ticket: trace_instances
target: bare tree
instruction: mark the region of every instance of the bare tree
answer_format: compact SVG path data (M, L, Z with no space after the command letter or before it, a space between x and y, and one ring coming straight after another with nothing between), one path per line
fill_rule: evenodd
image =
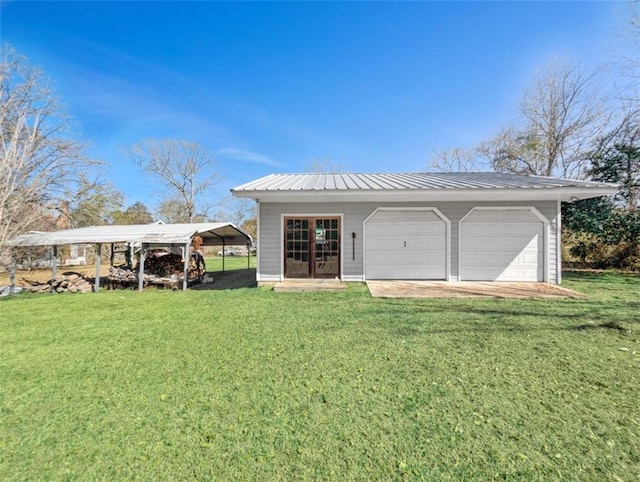
M140 144L132 147L130 154L131 160L150 174L166 189L163 193L163 203L171 205L173 213L180 213L178 217L184 222L195 222L200 218L206 218L210 209L215 205L213 187L220 181L220 177L214 170L214 160L209 155L206 150L196 143L183 140L165 139L161 140L147 139Z
M510 172L528 175L534 174L546 175L547 162L541 148L541 143L533 131L523 131L512 126L508 126L501 129L492 139L481 142L476 149L478 153L489 161L493 169L499 172Z
M625 59L625 64L631 63L636 65L640 64L640 57L637 50L640 45L640 1L636 0L626 2L628 15L626 20L626 24L622 34L626 41L627 52L631 52Z
M313 160L309 163L304 165L304 171L316 174L341 173L345 173L350 171L349 167L346 162L341 164L336 162L332 162L328 160Z
M467 149L456 147L434 150L430 166L430 170L438 172L471 172L481 170L477 162L478 153L476 149Z
M256 204L254 200L246 198L229 197L222 202L222 209L216 214L216 218L233 223L236 227L241 227L244 222L248 220L256 217Z
M640 102L640 1L636 1L628 2L629 8L629 17L626 32L626 53L623 57L620 67L620 71L623 77L627 77L631 80L625 84L625 91L621 97L625 99L630 99L636 103Z
M0 47L0 264L6 265L9 259L7 248L2 248L7 240L27 230L36 228L41 220L57 211L76 189L79 175L91 162L82 156L82 145L72 139L67 118L39 70L30 66L25 58L19 55L7 44Z
M604 102L597 87L597 73L586 73L578 66L563 62L552 62L535 80L531 88L524 94L520 106L519 117L514 124L501 130L496 137L481 144L478 150L497 171L549 176L557 175L567 178L584 178L588 164L585 154L606 126Z

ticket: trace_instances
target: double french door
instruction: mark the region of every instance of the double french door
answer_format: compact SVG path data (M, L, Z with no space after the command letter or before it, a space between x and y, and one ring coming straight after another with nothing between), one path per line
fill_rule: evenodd
M284 224L284 254L285 258L284 269L284 275L288 278L332 278L340 276L340 217L286 217Z

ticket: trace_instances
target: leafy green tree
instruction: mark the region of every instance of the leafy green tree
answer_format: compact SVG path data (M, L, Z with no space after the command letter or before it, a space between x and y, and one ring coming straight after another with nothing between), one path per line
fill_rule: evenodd
M603 237L607 243L626 243L625 256L637 256L640 237L640 213L638 209L640 202L640 115L635 111L625 117L621 126L610 136L611 140L606 148L592 158L592 166L590 172L592 179L620 184L620 192L615 196L616 208L612 212L606 225Z
M608 149L602 154L595 156L592 161L591 176L594 180L618 183L621 185L621 189L616 198L623 203L628 211L633 211L637 210L640 199L640 144L633 145L632 143L615 143L612 147ZM640 129L638 135L640 141Z
M153 216L146 206L141 202L138 201L128 207L123 211L117 210L112 213L112 219L114 224L122 225L143 224L149 224L154 221Z
M195 214L191 212L189 206L181 199L171 198L163 200L157 209L156 214L161 221L168 223L193 223L204 222L208 219L202 214Z
M614 209L614 203L610 198L605 197L594 198L565 203L562 204L562 220L564 228L575 233L585 233L600 236L604 235L608 223Z
M78 192L75 199L70 203L68 215L70 227L76 228L88 226L113 224L113 220L112 213L121 208L124 198L123 194L117 190L114 186L107 182L100 182L90 181L84 176L80 176L80 184L81 188Z
M602 140L600 149L590 156L591 164L589 175L593 180L616 183L621 186L618 195L608 198L589 199L563 205L563 218L565 229L575 234L583 234L572 246L571 253L585 261L589 258L600 257L598 264L602 267L640 267L640 209L638 209L640 201L640 123L636 115L627 115L621 125Z

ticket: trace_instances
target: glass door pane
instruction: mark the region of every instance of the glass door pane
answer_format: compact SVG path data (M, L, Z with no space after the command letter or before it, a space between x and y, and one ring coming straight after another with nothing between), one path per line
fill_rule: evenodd
M317 218L314 223L314 276L319 277L332 277L339 276L340 272L339 233L339 220L336 218Z
M310 244L309 233L310 223L309 219L295 218L287 218L285 224L285 276L295 278L306 278L310 276Z
M285 278L306 278L310 277L327 278L332 278L340 275L340 234L339 230L340 222L339 218L285 218L284 248L285 260Z

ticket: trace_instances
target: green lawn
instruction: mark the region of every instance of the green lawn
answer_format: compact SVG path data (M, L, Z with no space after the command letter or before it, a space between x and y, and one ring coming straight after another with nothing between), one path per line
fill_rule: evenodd
M0 300L0 480L181 480L514 480L637 481L640 475L640 278L633 275L567 275L564 286L590 294L587 300L446 299L398 300L371 299L364 285L354 285L339 293L275 293L265 288L212 291L173 292L169 290L106 292L95 295L24 295Z
M230 270L247 269L247 256L226 256L224 259L224 266L225 270ZM206 267L207 271L222 271L223 261L222 257L205 258ZM256 268L256 256L250 256L250 268Z

